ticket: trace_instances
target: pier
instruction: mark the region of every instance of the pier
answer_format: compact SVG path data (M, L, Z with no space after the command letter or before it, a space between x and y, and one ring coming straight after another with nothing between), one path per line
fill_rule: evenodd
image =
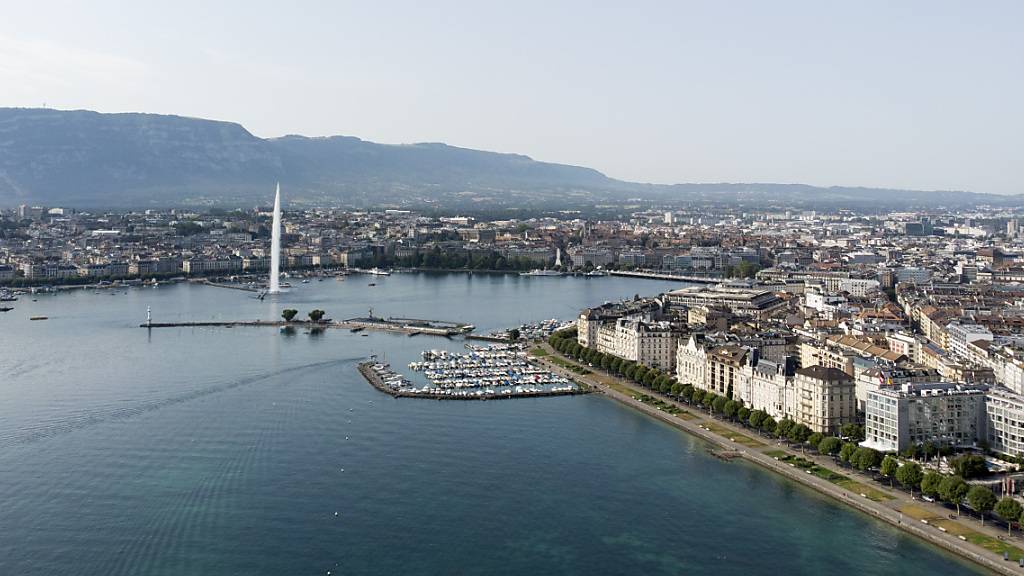
M232 328L237 327L269 327L316 328L320 329L335 328L361 331L368 330L406 334L411 336L422 334L446 337L467 334L474 326L451 322L429 321L409 321L409 319L388 319L368 317L366 318L356 318L340 321L323 321L319 322L303 321L265 320L194 321L162 322L145 322L138 326L142 328L169 328L214 327Z
M681 275L654 272L632 271L621 271L615 270L608 273L615 276L643 278L651 279L684 281L694 283L718 284L727 280L726 278L715 276L703 276Z
M250 292L259 292L260 290L254 287L242 284L232 284L216 282L211 280L201 279L201 280L192 281L198 284L221 288L231 289Z

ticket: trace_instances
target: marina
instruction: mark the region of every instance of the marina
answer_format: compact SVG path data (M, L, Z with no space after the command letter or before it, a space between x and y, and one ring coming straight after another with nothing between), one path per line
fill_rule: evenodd
M455 353L443 350L423 351L423 361L410 363L408 368L424 374L429 383L419 386L391 368L389 364L372 359L359 365L359 371L373 386L395 397L416 397L438 399L494 399L579 394L585 391L578 385L531 362L522 348L514 345L498 344L485 347L467 344L468 353Z
M486 334L473 336L474 339L497 341L507 341L516 340L517 338L512 338L514 331L518 332L518 339L530 340L541 340L546 339L553 333L559 330L569 328L575 325L575 321L564 321L552 318L550 319L527 323L522 324L513 329L494 331Z

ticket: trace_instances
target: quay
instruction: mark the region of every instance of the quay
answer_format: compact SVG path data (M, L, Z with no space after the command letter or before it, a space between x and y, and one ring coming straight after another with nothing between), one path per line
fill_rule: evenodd
M723 277L709 276L677 275L673 274L650 272L636 271L620 271L614 270L609 272L610 275L628 277L667 280L674 280L695 283L718 284L727 280Z
M251 292L260 292L257 288L251 286L240 284L230 284L217 282L205 279L192 280L193 283L215 287Z
M471 334L466 334L465 337L468 340L486 341L488 342L505 343L510 340L506 337L489 335Z
M424 334L448 337L467 334L476 328L472 325L456 322L391 317L387 318L374 317L371 310L369 316L348 319L337 324L344 324L344 328L358 328L382 331L398 332L413 335Z
M473 326L453 324L453 326L404 322L392 319L370 318L354 318L349 320L312 322L307 321L261 320L148 322L138 325L143 328L222 327L226 328L241 327L257 327L330 328L380 331L416 335L423 334L446 337L466 334Z
M598 373L579 378L605 396L708 442L713 456L722 459L741 459L783 476L821 494L970 561L996 573L1009 576L1024 574L1017 562L1010 562L949 532L937 530L903 515L897 506L904 503L922 503L897 492L888 493L895 499L888 503L872 500L784 462L764 452L765 449L776 449L799 457L801 453L780 444L772 446L763 443L768 439L758 436L753 439L758 445L751 445L750 431L713 417L650 390L640 390L621 378ZM643 395L651 395L683 410L682 414L672 414L642 400ZM538 361L556 373L569 374L568 370L540 356ZM826 459L816 460L818 465L829 469L833 466ZM551 356L560 357L558 352L543 343L543 347Z

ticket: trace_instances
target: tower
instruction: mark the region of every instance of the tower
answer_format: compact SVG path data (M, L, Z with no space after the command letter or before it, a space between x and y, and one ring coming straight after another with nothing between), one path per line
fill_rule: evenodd
M268 293L275 294L280 292L279 280L280 274L280 235L281 231L280 186L278 182L275 196L273 213L270 272Z

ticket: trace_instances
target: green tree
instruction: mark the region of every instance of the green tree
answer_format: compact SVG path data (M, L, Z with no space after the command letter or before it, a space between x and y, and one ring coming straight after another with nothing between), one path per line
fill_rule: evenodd
M671 384L669 392L673 396L678 398L680 396L683 389L683 386L677 382Z
M738 409L736 415L737 420L744 424L748 424L751 413L750 409L746 407L741 405Z
M774 432L777 437L782 438L787 438L788 434L791 429L795 424L793 421L785 417L776 424Z
M715 413L720 414L724 413L725 405L731 400L729 400L723 396L719 396L715 398L712 404L712 409Z
M648 368L642 365L638 365L633 377L633 380L638 383L642 383L648 372Z
M956 474L966 479L980 477L988 474L988 469L984 458L980 455L972 454L958 457L953 459L951 464Z
M725 416L731 419L735 417L740 406L738 402L734 400L728 400L724 404L722 412Z
M761 410L754 410L749 414L748 421L749 425L753 428L759 430L761 429L761 425L765 418L767 418L767 414Z
M842 437L852 442L859 442L864 440L863 427L853 423L849 423L842 426L840 431Z
M1012 523L1019 520L1024 509L1018 501L1011 497L1007 496L999 500L996 504L994 508L997 515L1007 522L1008 534L1011 534Z
M818 449L819 453L829 455L833 457L840 453L843 445L842 441L837 437L831 436L822 439L818 445Z
M851 464L854 464L853 458L855 453L858 449L856 443L848 442L843 444L839 452L839 457L841 461Z
M713 403L716 396L715 392L709 391L704 391L703 397L701 398L700 405L705 408L709 408Z
M922 493L928 496L933 497L940 496L939 488L944 476L934 471L928 471L923 476L920 485Z
M621 358L613 356L610 367L610 370L615 373L621 373L622 362L623 362Z
M892 487L895 476L899 468L899 463L897 459L891 455L886 455L882 460L880 468L881 474L889 479L890 483L890 487Z
M282 318L287 322L291 322L298 313L298 310L292 309L284 309L281 314Z
M601 368L606 371L610 371L613 361L613 357L610 355L605 355L601 361Z
M946 501L955 505L957 509L957 515L960 516L960 505L969 490L969 486L960 476L947 476L939 483L939 495Z
M692 403L695 405L701 405L704 399L706 392L700 389L694 389L692 395Z
M982 486L974 486L969 489L966 497L968 503L974 510L978 512L981 518L981 523L984 524L985 514L993 509L998 499L989 488Z
M508 331L508 340L514 342L519 340L521 335L519 328L514 328Z
M308 313L308 316L311 321L317 323L321 321L325 315L325 311L318 309L314 309Z
M651 369L644 375L643 384L649 388L653 388L659 376L659 372L657 370Z
M773 417L766 415L761 424L761 430L771 435L777 427L777 423Z
M807 441L811 434L810 428L800 422L799 424L795 424L790 427L787 433L787 438L796 443L802 444Z
M819 445L824 438L823 434L815 432L806 438L806 443L812 446L816 451Z
M908 462L899 467L896 473L896 479L904 487L909 489L912 495L915 488L921 484L923 476L923 471L920 465L914 462Z
M625 377L630 378L626 373L631 370L634 374L637 366L636 363L629 360L623 360L620 373Z
M692 401L694 395L695 389L691 384L684 384L682 387L682 396L688 403Z
M866 471L877 466L881 463L882 457L880 453L873 449L865 447L859 447L855 452L851 459L851 463L861 470Z

